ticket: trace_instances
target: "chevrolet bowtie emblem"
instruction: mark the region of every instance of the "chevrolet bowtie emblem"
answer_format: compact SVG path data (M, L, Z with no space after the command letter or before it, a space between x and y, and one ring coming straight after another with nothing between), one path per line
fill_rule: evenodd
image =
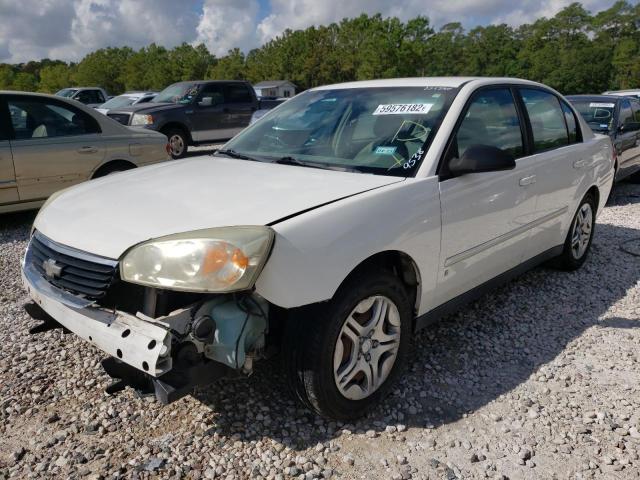
M48 278L59 278L62 272L63 268L62 266L58 265L54 259L48 259L43 262L43 267L46 274Z

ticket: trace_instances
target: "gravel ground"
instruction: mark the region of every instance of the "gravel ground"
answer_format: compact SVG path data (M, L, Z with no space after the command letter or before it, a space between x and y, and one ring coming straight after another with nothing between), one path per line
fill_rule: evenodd
M393 394L371 415L353 425L330 423L297 408L288 396L276 362L264 363L250 379L214 385L164 408L150 399L138 399L131 390L112 398L102 392L109 382L99 365L102 353L72 336L53 331L30 339L26 332L32 323L20 308L26 298L19 281L19 258L24 249L33 214L0 216L0 478L252 478L435 479L478 478L521 479L640 478L640 259L620 250L621 243L640 237L640 186L622 184L599 219L592 254L583 269L570 275L540 267L421 334L416 338L414 361ZM625 246L640 254L640 241Z

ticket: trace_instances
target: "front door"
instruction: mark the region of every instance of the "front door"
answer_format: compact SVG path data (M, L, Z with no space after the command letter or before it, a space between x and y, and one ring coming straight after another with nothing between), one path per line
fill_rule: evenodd
M618 153L618 159L619 171L622 176L628 175L637 170L640 163L640 103L634 100L625 100L621 102L616 143L620 145Z
M225 102L224 90L221 84L206 84L201 90L192 108L188 112L191 120L192 130L191 134L194 142L205 142L231 138L235 133L231 118L231 114Z
M89 179L91 174L104 159L105 149L101 136L99 124L88 114L65 102L49 98L26 95L9 95L7 101L10 111L13 130L11 146L20 201L36 201L45 199L55 191Z
M443 168L445 175L440 184L442 223L441 253L437 293L437 304L441 304L477 286L518 265L522 259L536 196L532 195L533 168L525 155L523 122L516 108L511 88L505 87L479 90L473 95L446 153ZM511 153L516 159L516 168L512 170L469 174L451 178L446 177L448 161L462 155L471 145L491 145Z

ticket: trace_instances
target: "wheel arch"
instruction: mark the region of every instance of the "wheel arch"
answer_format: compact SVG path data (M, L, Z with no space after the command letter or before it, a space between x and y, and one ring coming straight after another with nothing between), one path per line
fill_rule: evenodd
M94 170L90 178L93 179L97 178L108 172L112 169L118 167L123 167L124 170L128 170L133 169L138 167L135 163L128 160L120 159L111 159L104 163Z
M192 145L193 141L190 130L184 123L177 121L171 121L166 123L160 128L157 130L166 135L166 132L171 129L178 129L182 131L185 135L188 141L188 145Z
M386 250L372 255L362 261L350 271L340 284L336 291L337 292L354 276L358 275L365 271L373 272L377 269L383 269L391 272L400 279L407 289L413 303L414 317L418 313L421 294L421 275L417 264L411 256L404 252L397 250Z

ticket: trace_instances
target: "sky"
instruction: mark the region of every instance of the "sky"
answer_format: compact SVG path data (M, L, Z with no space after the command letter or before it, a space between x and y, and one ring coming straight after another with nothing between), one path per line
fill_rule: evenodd
M428 16L435 27L457 20L467 27L497 23L507 23L515 26L532 21L542 16L552 16L564 7L570 4L572 0L449 0L445 1L421 0L0 0L0 62L16 63L45 58L78 61L86 54L99 48L110 46L129 46L136 49L154 42L169 48L184 42L195 44L204 43L215 56L223 56L229 49L237 47L245 52L261 45L289 28L294 30L334 22L363 13L381 13L385 16L396 16L403 20L422 15ZM614 0L583 0L583 6L595 13L611 6Z

